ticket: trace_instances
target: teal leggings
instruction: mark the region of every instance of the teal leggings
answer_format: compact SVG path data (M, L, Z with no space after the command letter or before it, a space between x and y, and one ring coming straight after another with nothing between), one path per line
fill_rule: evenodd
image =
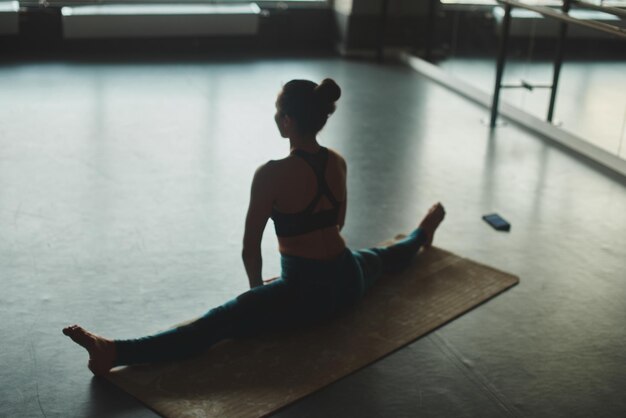
M246 337L298 328L331 318L340 311L349 307L359 300L384 272L397 272L406 267L424 242L424 233L418 228L406 238L390 246L354 251L347 249L338 258L328 261L323 261L283 255L281 259L282 277L266 285L254 288L211 310L193 322L158 334L131 340L116 340L117 360L115 365L126 365L175 360L199 354L221 340Z

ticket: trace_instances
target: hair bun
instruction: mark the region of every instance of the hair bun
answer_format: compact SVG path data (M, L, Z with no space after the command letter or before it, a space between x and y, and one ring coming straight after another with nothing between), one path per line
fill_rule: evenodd
M315 89L315 91L323 101L332 104L340 98L341 94L341 90L335 81L329 78L325 78Z

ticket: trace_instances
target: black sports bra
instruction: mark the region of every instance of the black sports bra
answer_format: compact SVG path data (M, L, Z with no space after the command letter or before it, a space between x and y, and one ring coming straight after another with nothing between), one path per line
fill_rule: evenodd
M316 154L309 153L300 149L295 150L293 154L301 158L310 165L316 175L318 187L317 193L311 202L303 211L295 213L284 213L280 212L273 207L271 217L275 225L275 230L278 237L290 237L300 235L320 229L337 225L338 223L340 204L333 195L325 179L325 174L328 158L328 149L322 146ZM323 209L314 213L316 207L322 197L326 197L332 205L332 209Z

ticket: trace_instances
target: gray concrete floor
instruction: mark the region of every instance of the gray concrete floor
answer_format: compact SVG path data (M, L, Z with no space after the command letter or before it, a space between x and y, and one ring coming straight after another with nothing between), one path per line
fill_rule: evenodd
M349 202L345 237L352 248L368 246L410 229L431 203L440 200L447 206L448 216L436 238L436 245L521 276L520 285L390 356L278 412L279 417L347 416L352 417L622 417L626 415L626 303L626 183L511 124L491 131L479 121L488 113L406 68L329 58L307 59L245 59L208 62L114 63L45 62L4 65L0 72L0 417L147 417L155 415L125 393L90 376L86 354L61 334L61 327L75 322L106 336L122 338L144 335L193 317L246 289L247 280L239 256L251 175L261 162L287 154L287 144L278 136L272 119L275 94L291 78L336 78L344 93L337 111L321 135L321 142L342 152L349 163ZM266 276L278 274L278 258L270 224L263 245ZM481 221L481 214L497 211L512 223L511 233L497 233Z

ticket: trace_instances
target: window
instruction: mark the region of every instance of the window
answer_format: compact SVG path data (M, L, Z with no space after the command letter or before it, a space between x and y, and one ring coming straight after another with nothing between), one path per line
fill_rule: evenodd
M45 7L50 6L54 7L67 6L74 6L100 4L157 4L162 3L170 5L181 4L209 4L232 3L257 3L263 6L267 5L269 6L276 5L280 3L289 3L293 6L318 6L327 4L329 0L247 0L187 0L183 1L173 0L20 0L19 2L22 7Z

